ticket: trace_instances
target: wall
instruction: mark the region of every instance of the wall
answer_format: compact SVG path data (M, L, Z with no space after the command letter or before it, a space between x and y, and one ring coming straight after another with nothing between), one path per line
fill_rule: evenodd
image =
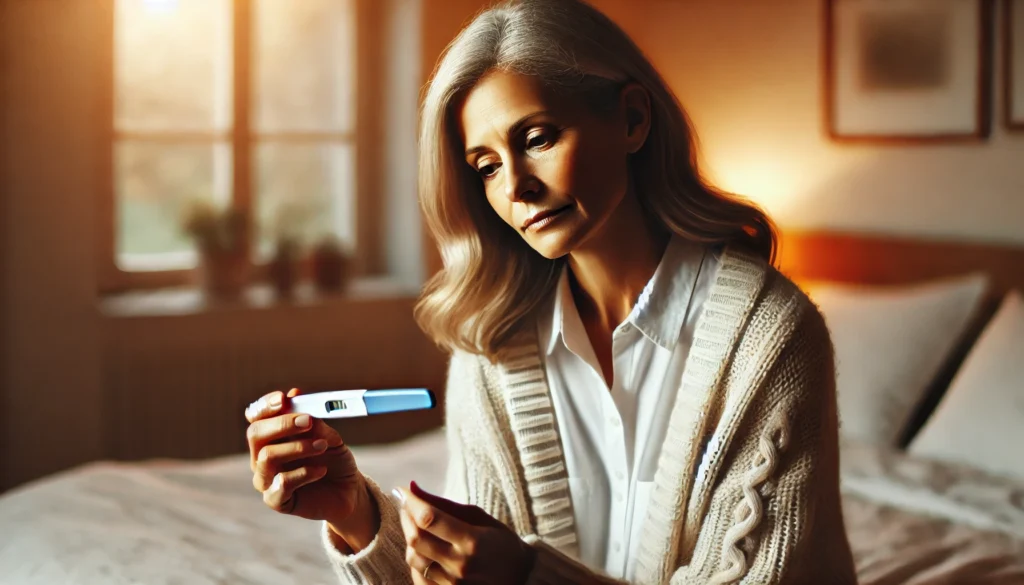
M6 167L8 160L6 154L7 142L6 137L8 112L7 108L6 85L3 81L6 77L7 63L9 56L8 47L0 41L0 413L7 412L6 367L7 356L6 345L7 341L6 300L6 250L8 245L6 225L7 212L6 181ZM5 469L6 453L3 446L6 436L0 433L0 491L3 490L3 470ZM5 32L3 24L6 20L7 0L0 0L0 35ZM0 415L0 423L4 422Z
M821 0L597 0L593 3L616 20L636 40L667 79L695 122L709 175L721 186L748 196L765 206L783 227L879 232L902 235L1024 243L1024 152L1024 133L1009 134L996 121L989 141L978 144L912 146L840 145L827 140L822 125L821 48ZM424 43L439 51L466 18L487 3L478 1L460 0L432 16L440 26L426 28ZM1001 85L996 80L993 96L1001 96ZM431 51L424 51L425 66L429 68Z
M421 333L412 318L413 298L397 293L350 294L345 298L323 299L267 308L226 308L197 313L168 316L111 316L103 321L103 457L132 460L153 457L201 458L244 451L246 421L241 413L247 404L270 390L298 387L307 392L346 388L382 388L425 387L443 391L445 359ZM393 441L441 425L441 409L340 422L334 424L349 444Z
M90 20L96 17L88 2L40 1L6 1L0 35L7 66L2 79L6 119L2 139L4 193L6 206L2 225L6 296L3 309L4 337L4 409L0 412L1 488L100 455L100 402L99 319L94 308L95 290L93 209L96 136L91 123L98 106L95 67L99 43Z
M822 125L822 0L592 0L595 5L618 22L651 58L680 98L697 127L707 169L717 184L760 202L784 228L816 228L932 237L1024 243L1024 133L1009 134L996 121L990 140L979 144L915 146L838 145L828 140ZM445 6L431 17L439 26L425 28L425 45L439 51L463 21L487 3L474 0L434 1ZM425 66L430 67L432 51L424 51ZM993 96L1001 96L1001 85L996 81Z
M669 81L696 124L709 170L720 185L760 201L784 227L822 228L907 235L1024 243L1024 133L1008 134L997 122L990 140L979 144L915 146L838 145L827 140L822 128L821 53L821 0L645 0L642 21L629 30ZM994 96L1001 96L1001 85L996 82Z

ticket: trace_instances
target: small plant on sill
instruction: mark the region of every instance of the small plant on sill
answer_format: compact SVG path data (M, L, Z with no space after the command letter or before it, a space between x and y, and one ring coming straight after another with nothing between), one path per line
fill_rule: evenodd
M340 240L335 235L328 235L320 239L314 247L312 255L312 264L314 283L319 291L334 293L342 291L348 283L350 275L350 256L346 252Z
M249 273L249 259L246 232L246 218L242 211L232 206L220 208L207 199L195 199L185 207L181 223L183 231L191 237L196 245L199 258L199 278L201 286L208 295L215 298L236 298L248 283Z

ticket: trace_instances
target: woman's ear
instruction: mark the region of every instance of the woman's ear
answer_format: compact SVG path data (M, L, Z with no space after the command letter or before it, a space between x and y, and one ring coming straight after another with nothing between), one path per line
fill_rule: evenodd
M622 90L620 96L620 103L625 115L626 127L626 143L627 151L632 154L640 150L644 144L649 134L651 122L651 113L650 96L646 89L637 83L629 82Z

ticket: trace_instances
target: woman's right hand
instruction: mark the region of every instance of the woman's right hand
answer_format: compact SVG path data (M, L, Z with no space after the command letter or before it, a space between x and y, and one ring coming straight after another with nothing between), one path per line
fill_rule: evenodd
M358 469L353 455L338 433L323 421L305 414L281 414L286 401L300 393L296 388L286 394L279 391L271 392L249 405L244 414L250 423L246 433L255 490L260 492L266 505L275 511L313 520L324 520L352 546L367 540L367 531L371 540L377 527L364 525L372 524L377 512L367 491L365 480Z

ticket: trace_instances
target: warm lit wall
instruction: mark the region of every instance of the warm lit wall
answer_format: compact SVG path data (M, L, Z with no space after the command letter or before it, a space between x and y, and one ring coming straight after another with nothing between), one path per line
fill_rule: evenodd
M821 123L821 0L645 0L634 3L636 12L643 12L643 21L631 31L672 85L696 123L710 169L722 186L747 194L765 205L784 227L822 228L1024 243L1024 133L1009 134L997 124L989 141L978 144L923 146L836 145L825 137ZM1001 84L995 83L995 96L1001 95Z
M95 280L93 206L97 140L93 124L99 103L95 63L100 51L95 26L88 26L96 12L88 2L6 1L0 35L7 66L2 77L6 122L3 128L4 183L3 244L6 293L2 319L4 326L4 401L0 413L1 487L99 456L101 443L99 333L101 324L94 308Z
M996 123L990 140L979 144L914 146L838 145L827 140L822 126L821 58L821 0L593 0L594 4L616 20L650 56L687 108L698 129L709 172L720 185L760 201L784 227L883 232L891 234L1024 242L1024 133L1009 134ZM425 27L425 65L443 47L465 17L488 3L478 0L432 0L437 9L424 11L432 26ZM1001 96L1001 85L996 82L994 95Z

